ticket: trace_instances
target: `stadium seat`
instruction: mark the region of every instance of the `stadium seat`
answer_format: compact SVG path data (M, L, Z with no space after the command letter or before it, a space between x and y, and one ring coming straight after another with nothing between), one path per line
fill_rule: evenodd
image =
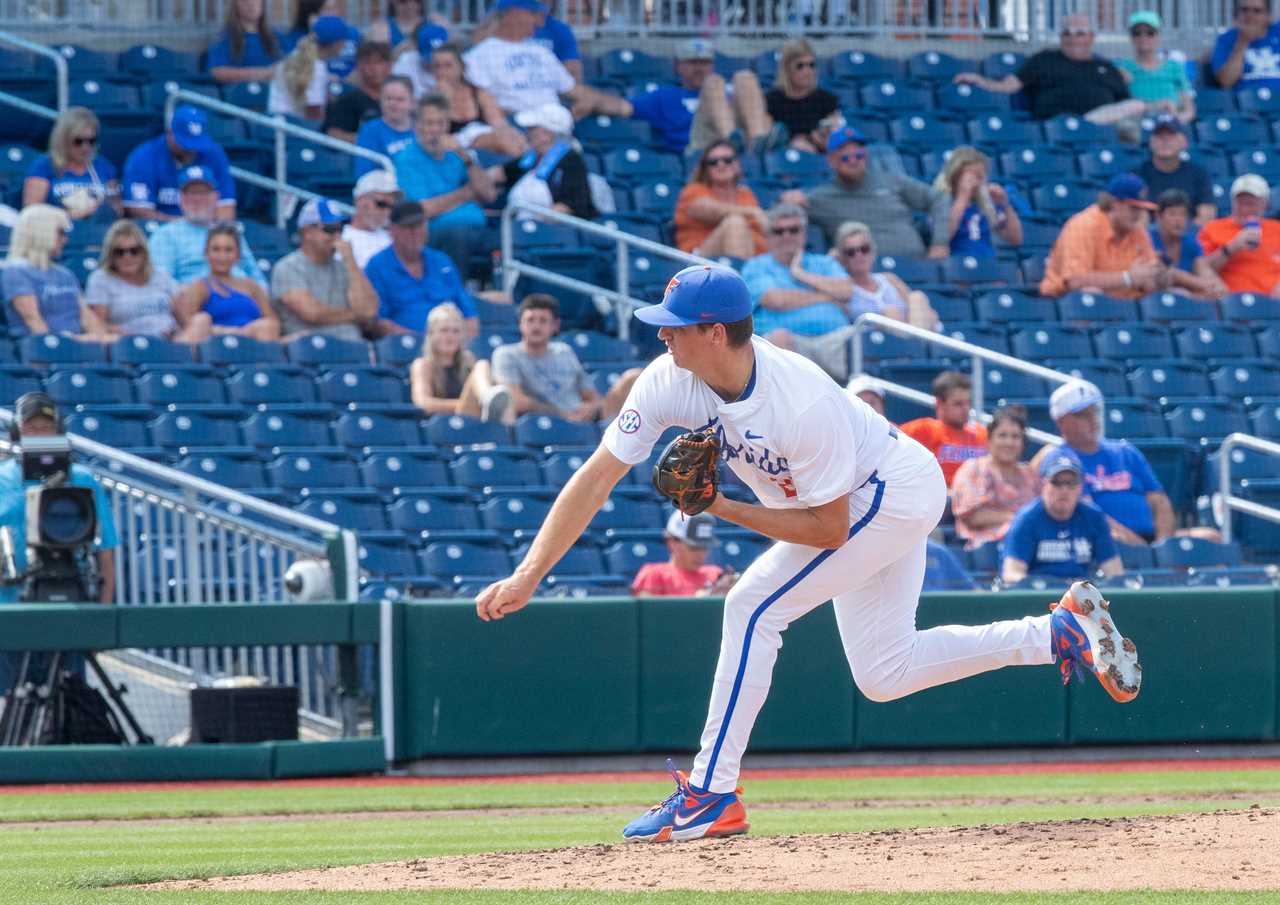
M297 365L321 368L339 365L361 366L370 364L370 356L368 344L362 341L345 341L319 334L311 334L294 339L285 346L288 360Z
M922 340L901 336L878 329L869 329L862 332L862 348L864 359L880 361L895 359L919 359L928 357L928 348Z
M216 417L195 411L168 411L160 414L149 426L153 442L166 449L177 449L185 447L203 447L236 446L243 442L238 423L234 419Z
M646 564L664 562L669 559L669 553L660 535L655 533L651 539L635 538L616 542L605 548L603 556L609 573L634 579L637 572Z
M1187 574L1186 582L1188 587L1213 587L1217 588L1263 586L1272 586L1276 583L1277 573L1274 566L1243 566L1239 567L1194 569Z
M1098 355L1104 358L1118 360L1156 358L1173 358L1177 354L1168 329L1157 325L1144 323L1111 324L1094 332L1094 337Z
M1232 448L1229 453L1229 468L1230 484L1234 492L1238 493L1243 486L1261 480L1272 479L1276 473L1276 459L1269 454L1244 447L1238 446ZM1205 457L1201 484L1203 493L1217 493L1222 487L1220 472L1223 451L1219 448Z
M141 105L141 97L137 85L107 81L101 78L71 79L68 86L68 104L82 106L99 111L114 109L127 110L138 110Z
M1247 328L1229 323L1188 327L1175 331L1175 339L1180 355L1199 360L1211 359L1226 360L1255 357L1258 351L1252 334Z
M1032 190L1031 201L1037 214L1067 218L1094 203L1097 199L1098 191L1096 187L1070 182L1060 181L1049 184L1038 185Z
M626 84L631 84L649 80L663 82L673 81L674 73L670 58L655 56L629 49L616 49L608 52L598 59L600 77Z
M883 81L862 85L858 91L858 95L862 108L888 115L896 116L932 110L933 106L932 92L929 88L897 83L892 81Z
M889 125L894 144L900 148L904 146L921 148L926 150L941 147L955 147L964 143L966 139L963 125L956 121L918 113L912 113L893 120Z
M725 537L717 547L713 548L708 557L708 563L730 568L740 574L746 570L763 552L766 546L764 541L732 537Z
M936 105L939 112L960 118L971 118L983 115L1007 115L1010 111L1010 102L1008 96L981 90L967 84L952 84L939 87L936 93Z
M521 446L540 448L548 446L594 446L600 438L595 425L589 422L575 422L562 418L545 414L528 413L519 417L514 427L515 442Z
M970 321L975 319L974 303L966 296L945 294L938 292L931 291L926 293L932 306L943 323L958 321Z
M1144 320L1161 323L1207 321L1215 321L1219 320L1216 305L1211 301L1199 300L1173 291L1165 291L1149 294L1138 301Z
M919 52L908 57L906 63L906 72L908 78L938 83L950 83L956 75L962 72L975 72L976 67L973 61L930 50Z
M507 535L514 531L534 531L543 523L550 509L551 501L547 496L522 493L503 493L490 496L479 506L479 514L484 527L496 531L501 535Z
M467 499L429 493L407 493L396 499L387 510L387 516L392 528L414 534L422 532L468 531L479 530L481 525L475 505Z
M1168 397L1182 397L1213 396L1213 390L1203 364L1175 359L1143 360L1141 366L1131 371L1128 376L1129 385L1135 395L1155 400Z
M764 169L766 176L788 185L802 184L826 181L830 179L830 170L825 155L805 152L792 148L767 153L764 157Z
M1250 323L1261 321L1280 321L1280 300L1247 292L1245 293L1231 293L1222 299L1223 316L1226 320Z
M284 364L286 360L284 350L280 343L270 342L262 342L245 337L230 335L210 337L199 345L200 361L216 366L247 364L254 365Z
M604 579L608 574L600 549L595 544L585 540L580 540L572 546L552 568L550 576L554 578L562 578L566 576L598 576ZM519 562L528 550L529 544L518 546L513 552L514 558ZM629 584L630 576L618 576Z
M1272 360L1280 360L1280 326L1272 326L1257 332L1255 338L1259 352L1263 356Z
M428 543L421 556L422 566L426 573L447 579L472 577L491 581L496 576L507 574L512 567L507 552L499 547L456 541Z
M1237 112L1240 109L1236 99L1246 93L1249 89L1243 89L1239 91L1226 90L1197 86L1196 91L1196 111L1198 116L1203 116Z
M874 267L876 272L892 272L909 285L941 282L942 272L939 262L933 259L904 257L889 255L882 255L877 260Z
M559 339L571 346L580 361L586 366L615 364L632 360L636 357L629 344L625 341L606 334L590 331L567 331L560 334Z
M296 453L280 456L266 466L270 485L288 491L300 491L304 489L327 488L350 488L359 486L359 475L354 463L344 457L312 451L304 454ZM254 442L248 422L245 427L246 438ZM287 445L314 445L310 443L301 444L295 442Z
M109 366L85 367L72 366L53 371L45 381L45 389L60 406L112 404L133 402L132 384L125 370Z
M1076 162L1081 177L1105 182L1114 176L1135 170L1142 162L1144 155L1135 149L1123 146L1112 145L1078 150Z
M1105 398L1129 396L1131 392L1127 379L1123 363L1099 358L1095 359L1060 359L1052 358L1041 362L1044 366L1071 376L1092 381L1099 389Z
M377 450L369 452L360 463L360 471L365 485L383 491L406 487L421 488L434 488L447 487L450 480L448 471L444 463L435 457L434 453L426 449L397 449L393 450Z
M283 411L260 411L253 414L241 424L246 443L261 448L288 447L323 447L332 444L328 419ZM359 486L357 481L346 486Z
M1143 544L1127 544L1117 543L1116 546L1126 571L1137 571L1156 568L1155 557L1150 546Z
M173 466L178 470L195 477L240 490L264 488L268 484L263 463L254 459L223 455L204 454L185 457Z
M124 411L117 408L111 411L87 410L68 413L64 420L67 432L79 435L105 445L116 447L134 447L149 446L151 442L146 425L149 411Z
M20 365L0 365L0 398L8 405L25 393L39 391L43 389L40 371Z
M1136 302L1088 292L1075 291L1058 298L1058 310L1064 323L1077 321L1092 325L1098 322L1118 322L1133 321L1137 318L1139 311Z
M134 335L122 337L110 345L110 358L113 363L131 366L179 365L193 363L192 347L188 344L171 342L157 337Z
M897 78L904 74L904 69L899 59L857 50L833 54L827 61L827 74L835 83L860 83Z
M1105 402L1106 431L1108 435L1129 439L1136 438L1162 438L1168 435L1165 420L1158 407L1144 400L1136 399L1112 399Z
M1011 261L994 258L981 258L968 255L953 255L943 261L943 281L952 285L1013 285L1021 282L1021 274L1017 264Z
M20 342L20 353L22 361L36 365L74 365L107 364L106 346L97 342L83 342L53 333L25 336Z
M513 245L517 249L556 248L572 247L580 242L578 232L571 227L558 224L546 223L532 219L525 219L514 222L512 230ZM506 308L511 306L500 306Z
M1244 399L1250 397L1280 397L1280 363L1259 363L1237 362L1214 370L1210 376L1214 395L1234 399Z
M1151 548L1157 566L1161 568L1184 569L1214 567L1234 567L1242 564L1242 555L1239 545L1235 544L1216 543L1208 540L1190 537L1170 537L1153 544Z
M54 48L66 61L70 78L74 80L92 77L120 77L120 59L117 53L90 49L72 44L61 44Z
M371 574L381 576L404 576L412 574L417 571L417 561L412 551L405 546L398 532L386 532L389 536L385 539L374 536L365 531L361 536L357 552L361 569Z
M357 531L385 531L388 527L384 507L377 495L369 491L321 491L305 496L295 510L299 513ZM416 563L410 563L408 571L416 570Z
M646 147L652 143L650 124L643 120L597 115L584 118L576 122L574 128L574 137L587 146L622 147Z
M230 375L226 381L225 385L231 401L246 405L278 403L303 403L315 401L315 384L312 378L297 368L290 366L271 366L257 367L245 365Z
M1016 329L1011 333L1012 352L1018 357L1031 361L1041 361L1058 356L1088 358L1093 357L1094 352L1088 331L1075 327L1047 324L1036 328Z
M982 59L979 64L980 71L989 78L999 80L1010 74L1015 74L1022 66L1026 62L1027 56L1021 53L1006 50L992 53Z
M159 79L171 77L188 78L203 76L198 56L194 54L177 52L164 47L151 44L134 45L119 56L119 67L122 71L147 80Z
M638 499L621 496L616 493L606 500L589 524L588 529L595 532L604 532L610 530L650 530L661 529L665 521L663 511L657 502L647 499Z
M1007 149L1042 146L1044 141L1039 123L1016 119L1006 115L992 114L971 119L966 128L971 142L1002 150Z
M1038 398L1047 397L1050 391L1044 379L1019 371L988 364L983 368L983 392L989 409L993 400L1002 399Z
M334 424L334 434L339 445L357 449L371 447L420 446L423 440L419 425L419 413L408 416L399 416L373 411L358 410L341 414Z
M1265 439L1280 440L1280 404L1270 403L1258 407L1249 414L1253 433Z
M484 444L505 445L511 443L511 435L508 429L500 424L460 415L436 415L427 420L424 436L429 444L445 447L461 445L466 446Z
M1068 148L1086 148L1115 143L1118 137L1114 126L1099 125L1074 115L1061 115L1045 121L1043 127L1046 139L1052 145Z
M1203 118L1197 121L1194 127L1197 141L1202 144L1226 148L1246 148L1270 145L1270 137L1266 124L1261 120L1239 114L1222 114L1215 117Z
M669 180L657 180L639 184L634 187L631 194L634 207L636 211L656 217L665 223L674 218L677 201L682 187L680 183Z
M1048 147L1026 147L1004 151L999 156L1001 174L1006 178L1031 181L1052 180L1071 174L1074 170L1074 159L1072 154L1065 149Z
M636 148L629 147L610 150L603 155L602 160L605 175L612 184L633 185L648 181L663 180L678 182L683 179L683 168L679 159L673 155L650 151L642 151Z
M1243 175L1249 173L1260 175L1270 183L1280 182L1280 155L1272 150L1255 148L1247 150L1238 151L1231 155L1232 168L1236 175Z
M1248 422L1242 410L1226 400L1204 399L1178 405L1169 412L1166 418L1170 435L1202 443L1211 438L1222 438L1233 432L1248 432Z
M540 466L544 483L553 487L562 487L585 462L590 454L590 450L576 451L561 450L547 455L542 461Z
M406 401L407 388L403 379L396 376L395 372L389 368L370 366L349 366L325 370L317 380L320 401L342 406L350 404L385 403L398 404Z
M473 450L456 454L448 464L455 485L478 490L489 486L512 487L540 486L541 476L539 469L532 459L515 453L485 450Z
M996 324L986 324L981 322L944 324L944 332L949 337L1004 354L1010 354L1010 344L1008 334L1003 326Z
M134 383L139 401L156 406L175 404L220 404L225 401L223 383L207 366L188 366L182 367L149 367L137 376Z
M376 357L379 364L394 368L404 367L418 357L421 351L423 335L416 334L401 334L380 338L374 345Z
M978 320L994 323L1030 322L1037 323L1050 323L1058 320L1057 306L1054 299L1031 295L1014 290L999 289L986 292L977 298L975 302ZM944 323L949 319L938 312Z
M268 99L268 90L266 85L256 82L241 82L226 87L223 91L226 102L257 113L265 113ZM301 165L301 160L296 162Z

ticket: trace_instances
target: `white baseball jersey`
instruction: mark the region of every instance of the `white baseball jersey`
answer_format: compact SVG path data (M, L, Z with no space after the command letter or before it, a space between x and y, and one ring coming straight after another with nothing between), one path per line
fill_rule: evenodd
M760 337L751 337L756 359L753 374L741 398L727 403L703 381L677 365L668 353L650 363L635 383L618 417L608 426L602 443L619 460L633 465L645 460L663 431L674 426L697 430L710 426L717 430L722 459L755 493L762 504L771 508L813 508L860 488L882 463L893 441L891 424L859 399L852 399L820 368L800 355L779 349Z

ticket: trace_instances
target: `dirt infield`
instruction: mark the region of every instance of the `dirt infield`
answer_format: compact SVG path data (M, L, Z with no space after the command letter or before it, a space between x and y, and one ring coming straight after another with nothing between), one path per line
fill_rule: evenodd
M703 889L710 874L721 888L763 891L1018 891L1158 889L1243 890L1280 888L1280 809L1254 807L1215 813L804 836L744 837L664 845L599 845L567 849L487 854L156 884L147 888L261 891L304 890L351 891L459 889L576 889L629 891Z

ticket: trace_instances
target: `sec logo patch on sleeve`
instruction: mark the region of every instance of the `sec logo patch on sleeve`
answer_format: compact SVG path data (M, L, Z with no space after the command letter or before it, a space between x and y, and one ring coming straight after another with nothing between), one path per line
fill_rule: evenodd
M620 413L618 420L618 427L621 432L628 434L634 433L640 428L642 420L638 411L634 409L627 409Z

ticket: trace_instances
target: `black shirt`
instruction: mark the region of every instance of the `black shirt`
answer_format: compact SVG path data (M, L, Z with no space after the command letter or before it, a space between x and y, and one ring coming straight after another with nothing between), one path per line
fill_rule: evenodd
M804 135L816 130L821 120L838 110L839 102L835 95L820 88L803 98L790 98L779 88L773 88L766 93L767 111L774 120L786 126L791 136Z
M1028 98L1033 118L1044 120L1064 113L1081 116L1098 107L1130 98L1127 85L1119 69L1110 62L1100 57L1079 61L1069 59L1058 48L1038 52L1025 62L1016 75L1023 85Z
M1211 179L1207 171L1199 165L1185 160L1175 171L1168 173L1158 170L1149 157L1136 172L1148 186L1148 199L1155 202L1163 192L1170 189L1180 189L1188 194L1191 202L1191 216L1195 218L1197 206L1203 204L1218 206L1213 194Z
M565 204L573 215L583 219L594 219L598 214L591 197L585 162L581 154L576 151L569 151L557 164L546 180L551 193L553 204ZM512 186L527 172L534 167L522 163L523 158L508 161L503 167L507 185Z
M380 108L378 100L370 96L359 87L352 85L341 96L327 105L321 131L326 131L331 128L353 133L358 131L363 122L380 117Z

